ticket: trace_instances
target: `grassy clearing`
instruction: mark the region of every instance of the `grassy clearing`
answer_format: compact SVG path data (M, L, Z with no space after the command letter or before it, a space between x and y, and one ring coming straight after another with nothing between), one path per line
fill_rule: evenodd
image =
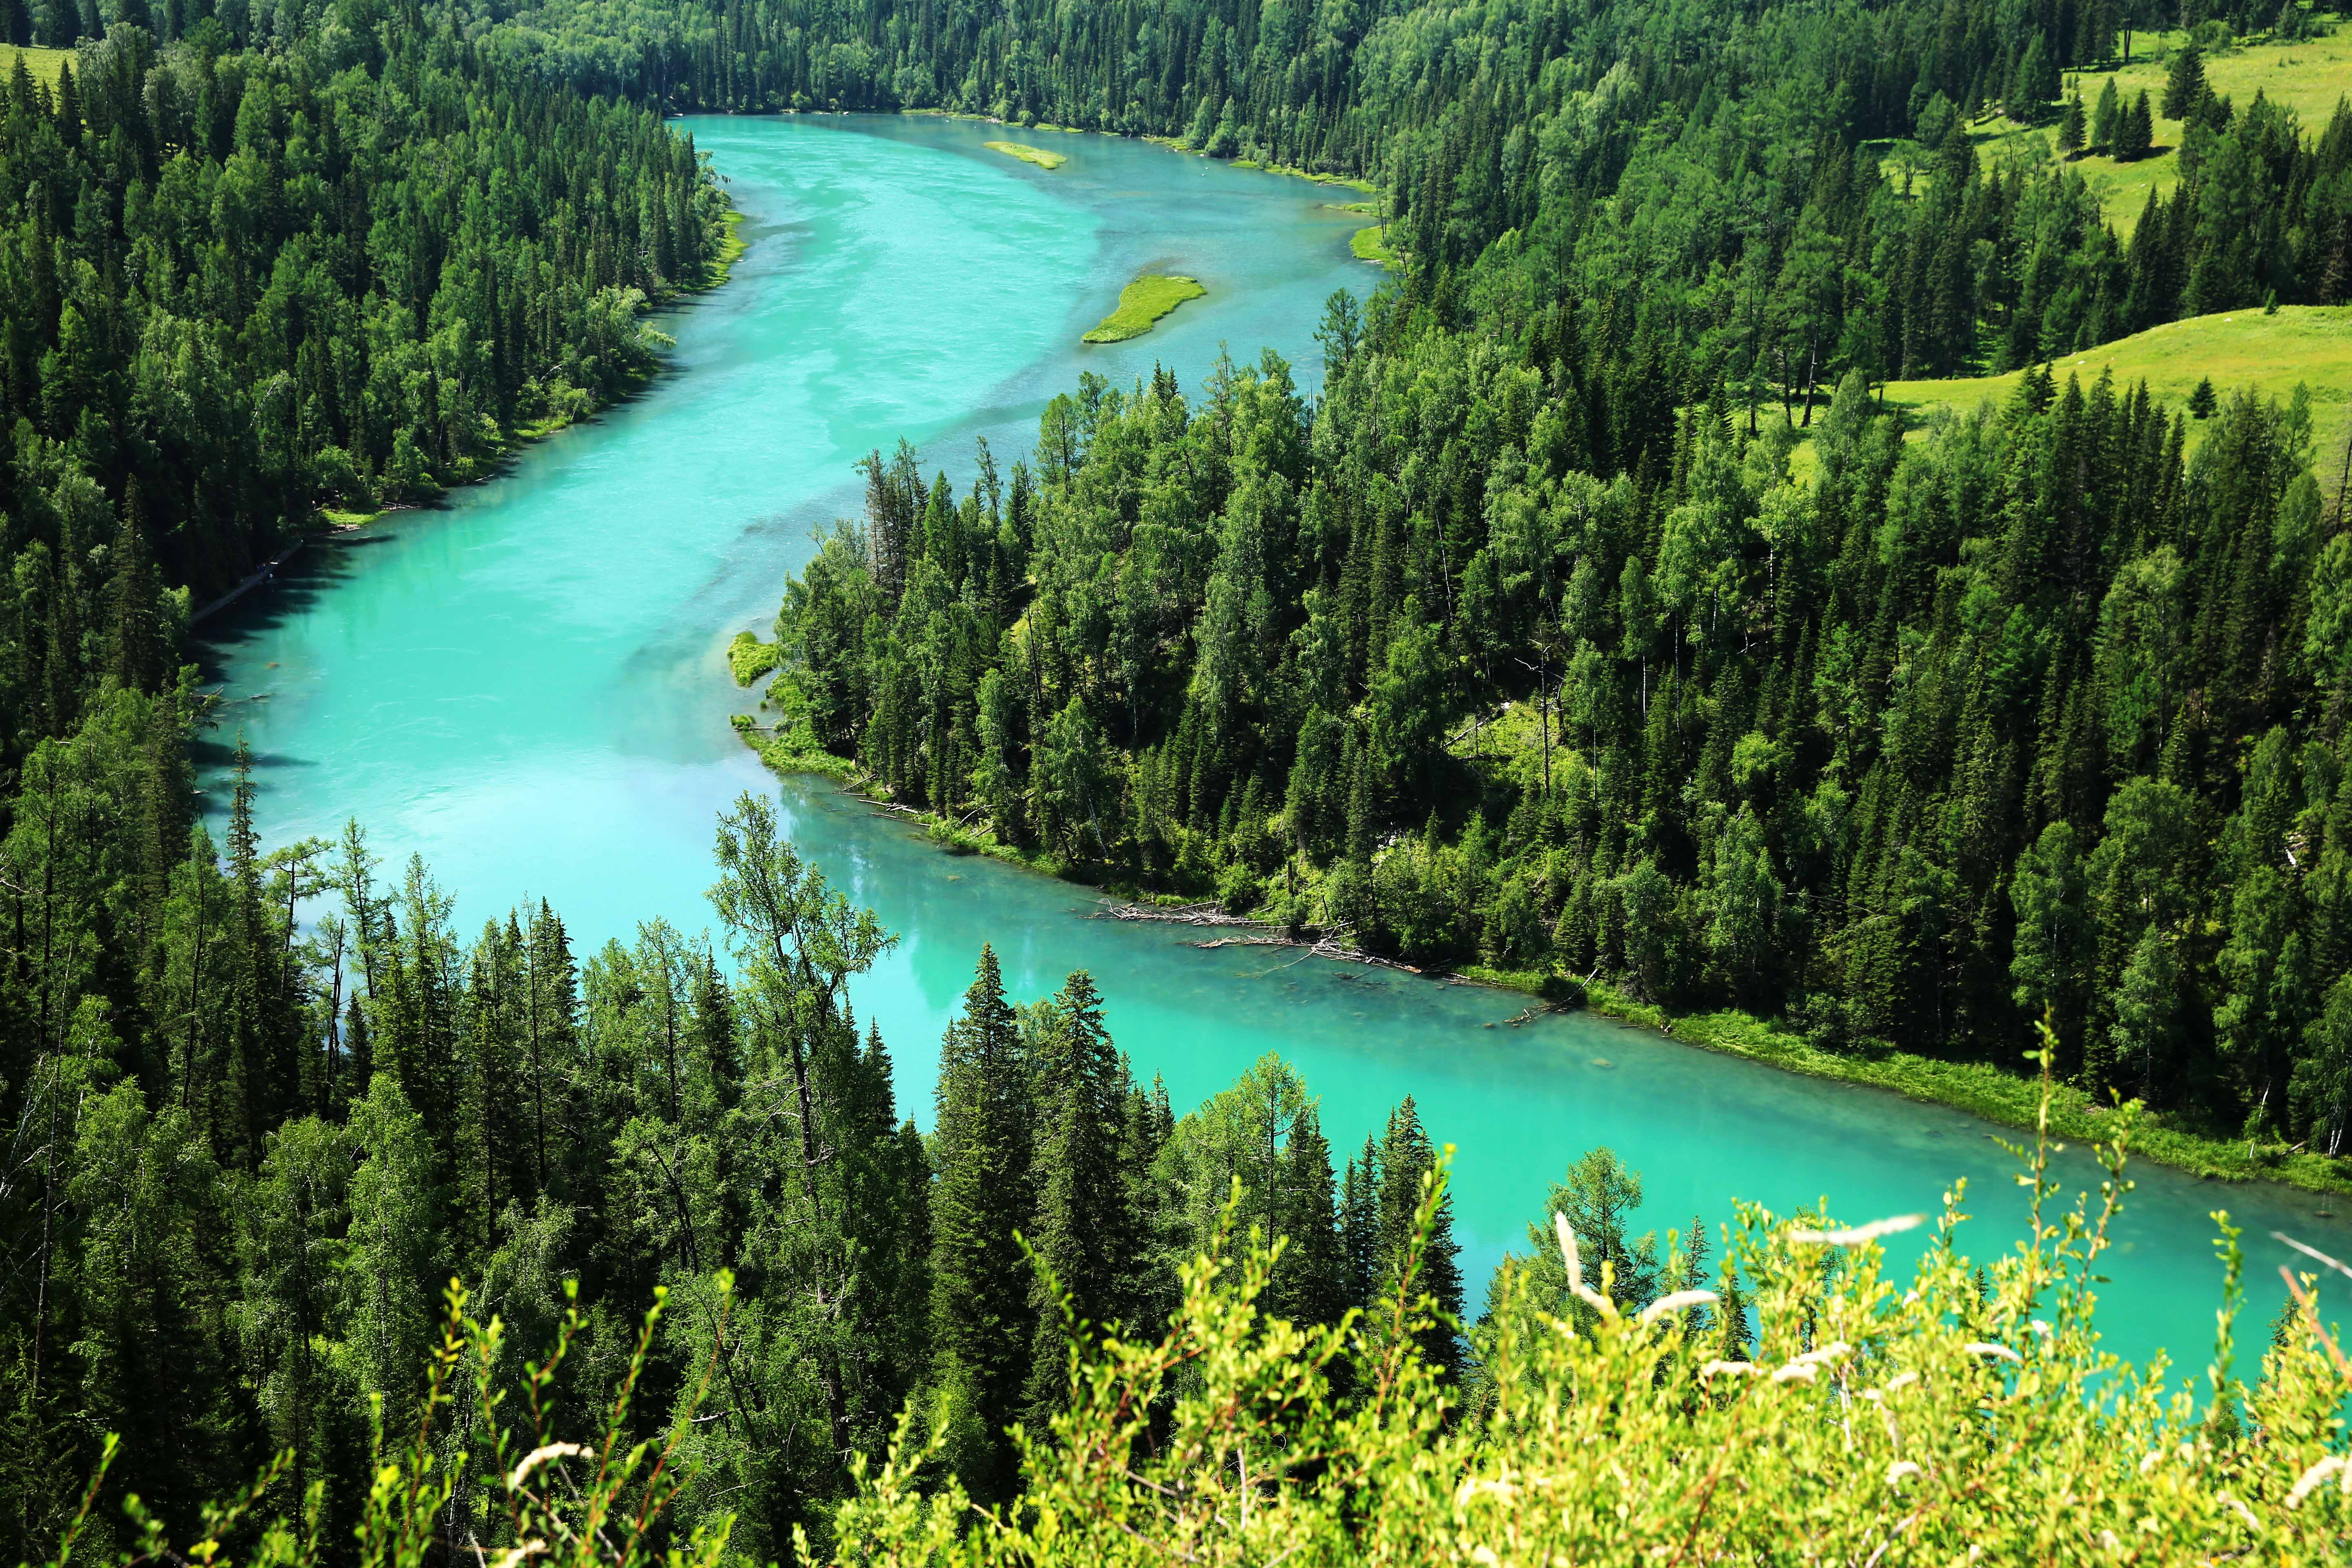
M2316 448L2323 455L2339 450L2352 421L2352 307L2287 307L2267 315L2257 308L2171 322L2053 363L2052 370L2062 384L2068 375L2079 376L2087 386L2106 367L2121 387L2145 380L2154 399L2177 406L2185 405L2200 380L2210 377L2219 394L2252 384L2260 395L2285 400L2300 383L2311 397ZM1885 401L1921 420L1941 406L1964 413L1989 398L2000 403L2013 391L2022 372L2004 375L1886 384Z
M1396 266L1396 258L1385 242L1385 225L1374 225L1356 231L1350 237L1351 251L1359 259L1388 267Z
M1160 319L1184 301L1204 296L1208 290L1193 278L1172 275L1146 275L1125 286L1117 308L1081 340L1088 343L1109 343L1144 335Z
M2331 31L2294 43L2252 43L2204 58L2204 69L2210 87L2242 112L2259 93L2295 112L2307 136L2323 132L2339 99L2352 95L2352 30L2315 16L2312 26ZM2188 40L2185 32L2133 35L2131 64L2111 71L2084 71L2075 75L2088 113L2111 74L2121 101L2126 105L2144 89L2157 115L2154 155L2127 164L2097 154L2079 157L2071 163L2098 197L2105 219L2126 237L2135 226L2152 188L2168 195L2178 182L2181 121L2161 118L2161 100L2171 56ZM2054 124L2030 128L1996 115L1970 132L1988 168L2011 157L2043 163L2054 157Z
M738 687L747 687L777 667L782 652L781 644L761 642L752 631L745 630L738 633L728 648L729 664Z
M984 147L1050 171L1059 169L1067 160L1066 155L1009 141L991 140L982 143Z
M20 58L36 80L53 88L58 79L62 68L73 56L73 50L26 47L0 44L0 71L13 75L16 61Z

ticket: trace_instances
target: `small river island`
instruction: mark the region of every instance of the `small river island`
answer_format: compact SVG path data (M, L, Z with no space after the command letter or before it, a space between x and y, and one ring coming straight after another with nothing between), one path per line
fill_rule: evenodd
M1009 141L993 140L983 142L985 148L1010 156L1049 171L1057 170L1067 162L1066 155Z
M1187 300L1206 296L1207 289L1193 278L1172 275L1145 275L1123 288L1117 308L1081 339L1084 342L1098 344L1126 341L1149 332L1156 322Z

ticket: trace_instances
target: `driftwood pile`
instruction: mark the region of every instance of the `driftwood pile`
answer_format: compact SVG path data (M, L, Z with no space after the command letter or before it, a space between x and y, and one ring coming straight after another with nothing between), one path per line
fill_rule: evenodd
M1345 944L1349 931L1307 928L1297 935L1270 929L1260 921L1227 913L1218 903L1205 903L1179 906L1158 906L1106 900L1102 909L1087 918L1109 918L1117 921L1223 928L1248 928L1253 934L1190 942L1185 944L1203 951L1244 945L1299 948L1307 955L1420 975L1428 971L1362 952Z

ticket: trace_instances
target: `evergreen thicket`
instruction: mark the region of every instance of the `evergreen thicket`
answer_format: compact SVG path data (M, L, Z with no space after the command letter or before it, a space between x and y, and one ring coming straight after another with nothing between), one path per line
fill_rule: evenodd
M488 922L470 944L449 926L450 899L415 861L387 886L361 831L261 856L240 771L225 865L196 831L120 1005L105 993L108 904L138 906L134 863L93 882L110 846L59 844L52 897L18 896L40 943L15 950L22 1026L54 1031L10 1058L14 1123L4 1198L10 1276L5 1352L17 1377L0 1421L6 1550L23 1554L56 1540L110 1436L119 1442L84 1547L129 1544L118 1504L131 1491L173 1532L285 1455L261 1506L293 1510L315 1487L320 1529L338 1543L367 1516L373 1400L395 1412L419 1394L447 1279L471 1280L473 1310L505 1325L484 1376L517 1397L570 1313L574 1386L603 1391L632 1363L636 1305L666 1300L670 1334L635 1373L636 1436L697 1410L678 1441L677 1529L719 1529L752 1562L790 1554L795 1528L824 1540L857 1456L879 1454L908 1408L953 1435L949 1466L972 1496L1006 1500L1020 1484L1012 1429L1045 1436L1070 1396L1070 1352L1107 1331L1157 1334L1179 1300L1178 1268L1217 1232L1238 1181L1260 1234L1289 1237L1278 1297L1300 1322L1331 1324L1397 1283L1435 1154L1407 1101L1349 1180L1361 1205L1344 1237L1329 1152L1302 1085L1274 1058L1186 1119L1133 1080L1085 973L1033 1005L1009 1001L991 952L943 1045L934 1137L900 1118L879 1033L859 1030L844 991L894 941L796 856L766 803L747 795L719 824L713 901L731 963L658 921L576 963L562 921L544 906ZM1445 1311L1462 1308L1449 1220L1441 1213L1414 1263ZM467 1493L451 1502L446 1531L496 1534ZM1449 1377L1463 1370L1450 1328L1422 1335ZM338 911L298 931L287 911L322 894ZM20 821L58 822L46 795L17 799ZM40 971L26 963L42 950L79 949ZM1345 1266L1352 1246L1376 1261L1362 1277ZM41 777L74 763L43 751Z
M1725 392L1680 409L1617 390L1598 353L1559 358L1559 315L1518 339L1453 333L1384 295L1360 331L1351 300L1333 301L1325 395L1310 405L1278 362L1218 372L1196 407L1167 375L1125 392L1092 383L1046 411L1035 466L961 497L878 461L869 519L834 532L785 599L780 702L802 745L853 756L894 798L986 823L999 838L1118 879L1329 929L1409 961L1610 979L1651 1002L1784 1015L1835 1049L1871 1042L2002 1061L2046 1011L2067 1043L2066 1072L2221 1129L2340 1149L2352 1103L2347 696L2352 539L2312 471L2306 412L2234 395L2186 458L2185 422L2134 389L2029 374L2011 402L1905 441L1851 373L1814 433L1810 481L1790 477L1791 429L1769 420L1753 438Z
M108 547L205 597L235 582L329 505L366 510L483 475L524 427L580 416L622 394L650 371L662 339L637 319L645 303L703 280L717 247L721 200L691 146L641 109L585 98L489 64L460 38L409 12L352 5L289 41L247 48L213 16L166 43L128 20L79 47L50 89L18 59L0 100L0 289L6 293L0 393L17 503L7 544L28 616L94 621ZM64 657L88 658L68 635Z

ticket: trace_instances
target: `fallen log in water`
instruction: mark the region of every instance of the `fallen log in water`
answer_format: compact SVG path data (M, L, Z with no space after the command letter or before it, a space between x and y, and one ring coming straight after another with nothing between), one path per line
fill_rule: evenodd
M1273 946L1302 949L1306 955L1419 975L1436 973L1354 949L1344 942L1349 931L1309 929L1307 933L1297 935L1269 930L1263 922L1225 912L1220 904L1205 903L1178 906L1154 906L1106 900L1104 908L1087 918L1108 918L1120 921L1220 928L1251 928L1254 934L1191 942L1185 944L1203 951L1233 946Z

